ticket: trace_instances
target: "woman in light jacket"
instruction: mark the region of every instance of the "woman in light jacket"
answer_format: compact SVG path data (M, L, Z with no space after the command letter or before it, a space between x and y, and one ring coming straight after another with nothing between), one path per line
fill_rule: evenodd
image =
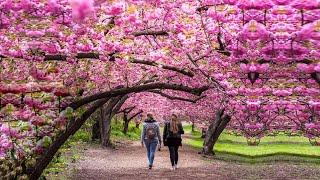
M153 117L153 115L151 114L147 114L147 118L144 123L143 125L143 129L141 133L141 142L142 146L145 145L147 152L148 163L149 169L152 169L153 165L154 158L158 143L159 143L159 150L161 146L161 140L160 129L159 125Z

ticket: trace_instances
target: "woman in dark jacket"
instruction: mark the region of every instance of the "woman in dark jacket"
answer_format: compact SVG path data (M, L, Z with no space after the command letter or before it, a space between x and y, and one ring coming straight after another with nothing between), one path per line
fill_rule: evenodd
M184 131L181 122L180 122L175 114L172 114L172 116L170 122L167 122L165 125L163 133L163 141L165 146L168 146L170 154L170 158L172 166L172 170L173 170L177 169L178 157L178 152L179 146L182 146L182 141L181 134L184 134Z

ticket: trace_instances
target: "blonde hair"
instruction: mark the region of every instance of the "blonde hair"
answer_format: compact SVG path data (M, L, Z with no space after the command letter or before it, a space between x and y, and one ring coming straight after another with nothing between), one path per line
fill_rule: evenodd
M170 131L174 132L172 133L177 133L179 129L178 124L179 126L180 122L175 114L171 115L173 116L170 121Z

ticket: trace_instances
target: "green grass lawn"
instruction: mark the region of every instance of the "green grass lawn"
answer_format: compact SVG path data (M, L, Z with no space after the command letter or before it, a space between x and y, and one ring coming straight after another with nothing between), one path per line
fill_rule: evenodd
M262 138L258 146L248 146L247 142L245 137L232 135L223 132L220 137L214 148L216 155L219 157L228 159L230 155L239 156L235 158L244 158L248 159L260 158L260 160L266 159L270 159L277 160L278 156L283 157L280 159L286 159L287 156L291 156L290 161L293 157L300 158L307 158L311 160L316 160L320 162L320 146L311 146L307 138L300 136L287 136L283 134L276 136L269 136ZM191 133L191 137L186 140L186 143L194 147L201 149L203 144L203 139L199 137L202 135L199 131L191 132L191 125L184 126L186 133ZM272 158L271 156L277 156Z
M119 120L117 121L112 121L112 126L111 124L112 129L111 132L111 139L115 139L119 140L124 139L135 140L139 140L140 138L141 133L141 129L142 125L139 126L139 128L136 128L134 123L130 122L129 125L127 134L124 134L123 131L123 122Z

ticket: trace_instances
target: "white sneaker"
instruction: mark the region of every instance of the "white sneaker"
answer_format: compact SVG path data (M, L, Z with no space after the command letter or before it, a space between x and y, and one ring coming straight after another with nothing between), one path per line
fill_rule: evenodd
M171 170L174 171L175 170L175 166L172 166Z
M175 165L175 169L178 169L178 165Z

